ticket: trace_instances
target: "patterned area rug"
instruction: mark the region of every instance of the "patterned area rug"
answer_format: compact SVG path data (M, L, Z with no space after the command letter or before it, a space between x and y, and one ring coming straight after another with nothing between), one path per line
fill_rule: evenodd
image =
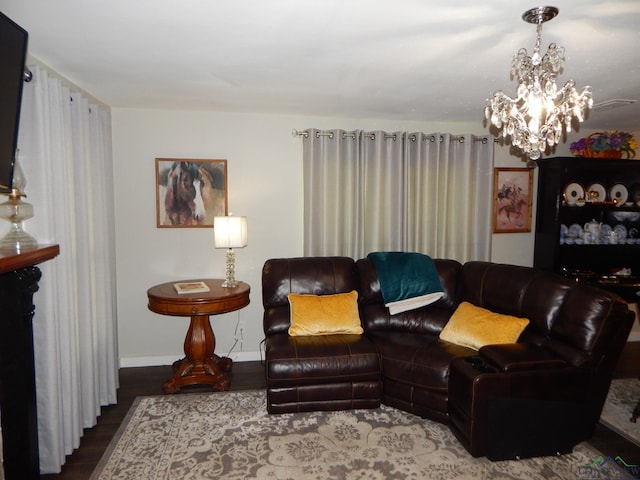
M626 378L624 379L614 379L610 388L608 396L600 418L600 422L628 440L640 446L640 417L635 424L630 421L634 408L640 400L640 379L632 378Z
M267 414L265 391L238 392L170 395L138 398L91 478L95 480L123 480L277 479L281 480L374 479L527 479L531 480L581 478L580 470L598 459L599 453L584 443L577 446L571 454L514 461L491 462L484 458L472 458L445 426L386 406L372 410L274 415Z

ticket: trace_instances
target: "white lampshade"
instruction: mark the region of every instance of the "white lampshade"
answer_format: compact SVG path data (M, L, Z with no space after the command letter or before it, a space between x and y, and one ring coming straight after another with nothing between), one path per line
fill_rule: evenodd
M216 248L240 248L247 246L247 216L216 216L214 219L214 243Z

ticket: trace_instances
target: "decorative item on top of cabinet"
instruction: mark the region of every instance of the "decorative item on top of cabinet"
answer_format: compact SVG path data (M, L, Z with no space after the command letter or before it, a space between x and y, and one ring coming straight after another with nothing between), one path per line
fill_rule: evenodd
M534 256L534 266L566 275L580 282L589 283L614 291L633 303L640 301L640 161L608 158L557 157L538 160L539 171Z
M597 132L570 144L570 149L573 155L577 156L593 158L608 158L619 159L623 157L627 159L633 158L636 150L638 146L633 134L626 132L612 130L603 132Z

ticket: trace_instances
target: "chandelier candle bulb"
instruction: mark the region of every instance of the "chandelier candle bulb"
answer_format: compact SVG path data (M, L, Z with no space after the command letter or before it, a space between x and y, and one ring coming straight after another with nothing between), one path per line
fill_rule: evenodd
M500 91L496 91L485 107L485 118L500 130L500 134L503 138L510 137L513 145L517 147L532 160L538 160L546 149L559 143L564 129L570 133L572 120L583 122L587 111L593 106L591 87L585 87L581 93L577 91L573 80L567 81L560 89L556 84L557 75L564 69L564 48L552 43L544 55L540 54L542 23L554 18L560 11L554 7L538 7L526 11L522 17L526 22L537 24L537 35L535 47L530 57L526 49L522 48L513 57L511 67L511 78L517 78L519 84L515 99Z

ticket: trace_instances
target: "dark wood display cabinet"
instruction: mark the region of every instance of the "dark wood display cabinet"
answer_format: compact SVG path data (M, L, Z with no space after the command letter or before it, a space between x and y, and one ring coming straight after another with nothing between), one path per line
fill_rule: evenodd
M602 159L575 157L556 157L538 160L539 171L534 259L534 266L566 275L580 282L588 283L614 291L630 302L640 302L640 160Z

